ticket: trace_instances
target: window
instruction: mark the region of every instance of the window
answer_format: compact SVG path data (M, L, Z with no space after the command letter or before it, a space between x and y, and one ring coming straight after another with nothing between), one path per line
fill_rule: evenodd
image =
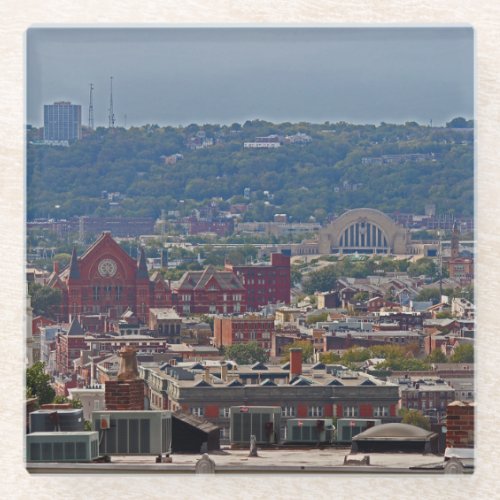
M377 417L387 417L389 414L389 410L387 406L378 406L374 407L374 416Z
M99 410L100 408L100 404L99 400L94 400L94 410Z
M282 416L285 417L295 417L296 413L295 407L292 405L285 405L287 406L282 406Z
M359 415L358 408L354 406L345 406L343 410L343 416L346 417L356 417Z
M190 410L191 414L200 417L204 416L204 408L202 407L191 407Z
M219 408L219 416L222 418L229 418L230 410L230 408L228 407L223 407Z
M223 294L223 301L226 302L227 300L227 294Z
M311 417L322 417L323 415L323 407L321 406L310 406L308 409L308 416Z
M242 300L242 298L241 294L236 294L234 295L233 296L233 301L237 302Z
M183 313L190 313L190 306L188 305L184 305L182 309L183 309Z
M270 339L270 332L263 332L262 334L262 338L265 339Z
M209 313L215 313L217 312L216 307L216 305L214 304L210 304L209 309Z

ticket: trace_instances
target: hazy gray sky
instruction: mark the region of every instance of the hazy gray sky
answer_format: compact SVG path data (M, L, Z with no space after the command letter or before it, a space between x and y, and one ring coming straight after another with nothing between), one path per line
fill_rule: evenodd
M129 126L150 123L162 125L186 125L190 123L234 123L258 118L277 122L288 121L335 122L341 120L357 123L403 122L413 120L423 123L443 124L456 116L473 117L474 57L473 29L468 27L432 28L147 28L31 28L27 35L27 123L39 126L43 124L43 105L59 100L67 100L82 105L82 122L88 124L89 84L94 83L94 107L95 125L108 125L110 76L113 76L113 96L116 124Z

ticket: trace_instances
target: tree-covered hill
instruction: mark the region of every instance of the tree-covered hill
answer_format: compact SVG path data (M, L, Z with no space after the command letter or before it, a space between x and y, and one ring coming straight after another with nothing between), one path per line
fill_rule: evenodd
M276 211L288 213L294 220L307 221L311 215L322 221L328 214L364 206L391 212L396 211L422 213L426 203L435 203L439 212L452 212L457 215L473 215L473 129L452 127L434 128L412 122L404 124L354 125L343 123L272 123L256 120L229 126L210 125L181 127L161 127L149 125L127 129L97 129L69 147L41 146L29 140L27 159L28 218L56 216L54 206L58 204L57 217L61 218L76 215L159 215L162 209L186 211L216 196L228 202L243 202L243 189L251 189L251 205L245 216L246 220L269 220ZM298 133L307 134L312 140L306 143L284 144L278 149L245 149L242 143L266 135L292 136ZM376 160L384 155L406 155L414 153L428 154L416 160L406 156L390 162ZM119 202L110 204L102 195L103 191L120 193ZM201 149L192 149L187 146L207 139L214 144ZM180 153L184 157L173 164L166 164L164 157Z

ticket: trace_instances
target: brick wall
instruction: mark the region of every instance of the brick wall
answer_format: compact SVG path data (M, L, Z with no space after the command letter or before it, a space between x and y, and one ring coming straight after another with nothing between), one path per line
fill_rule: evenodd
M474 413L475 407L474 403L468 403L460 401L454 401L447 406L447 420L446 447L462 448L474 448Z
M140 380L112 381L107 381L105 384L105 404L107 410L144 410L144 381L139 379Z

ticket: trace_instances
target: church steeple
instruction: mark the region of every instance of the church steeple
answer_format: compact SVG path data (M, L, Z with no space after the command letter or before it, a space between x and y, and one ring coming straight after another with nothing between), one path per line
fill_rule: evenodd
M69 273L68 278L71 279L80 279L80 272L78 263L78 259L76 251L76 247L73 247L70 263L69 268Z
M138 260L137 267L138 268L137 273L137 278L144 279L149 279L149 277L147 269L145 253L143 248L141 247Z

